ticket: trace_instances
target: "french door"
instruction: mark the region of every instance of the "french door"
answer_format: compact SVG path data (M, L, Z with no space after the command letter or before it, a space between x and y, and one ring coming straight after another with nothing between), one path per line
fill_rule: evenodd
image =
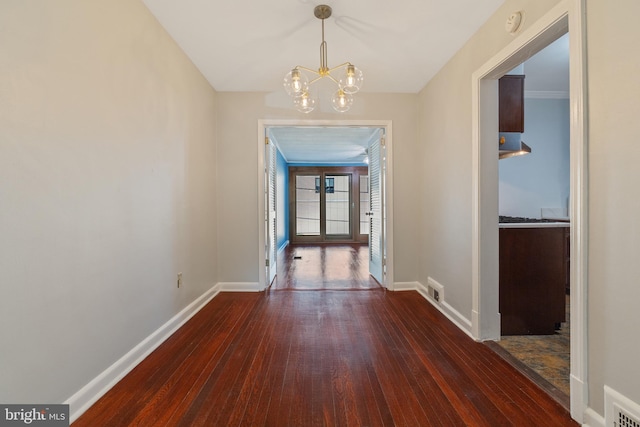
M368 242L368 228L361 224L368 224L368 220L364 218L365 212L361 208L361 201L368 192L368 187L362 188L362 183L368 184L366 167L291 167L289 180L290 220L290 237L292 243L355 242Z

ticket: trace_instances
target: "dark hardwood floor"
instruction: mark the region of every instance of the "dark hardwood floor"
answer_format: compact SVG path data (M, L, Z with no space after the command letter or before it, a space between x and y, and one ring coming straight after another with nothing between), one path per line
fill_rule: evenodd
M377 285L365 290L356 285L350 290L342 284L331 290L331 280L322 281L321 290L305 290L293 285L293 274L284 289L278 281L268 291L260 293L222 293L217 296L75 422L74 426L392 426L575 426L566 410L532 382L483 344L474 342L416 292L388 292ZM304 289L304 279L297 282ZM331 249L324 248L325 258Z
M324 289L339 290L380 289L382 288L369 274L368 266L369 250L366 244L327 244L323 245L289 245L278 256L277 276L272 285L273 290L320 290Z

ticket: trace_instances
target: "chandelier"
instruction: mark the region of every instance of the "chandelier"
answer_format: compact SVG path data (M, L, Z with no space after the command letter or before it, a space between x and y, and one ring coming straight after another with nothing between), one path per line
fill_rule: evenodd
M332 8L327 5L319 5L314 8L314 16L322 21L322 42L320 46L320 67L316 70L298 65L285 75L284 82L284 87L287 93L292 96L294 105L297 110L304 113L309 113L315 108L316 100L309 92L309 86L324 78L328 78L335 83L338 87L331 100L333 108L339 112L347 112L353 103L353 94L359 91L363 82L363 73L351 63L347 62L332 68L327 66L327 44L324 38L324 20L332 15ZM312 74L313 78L310 81L305 72Z

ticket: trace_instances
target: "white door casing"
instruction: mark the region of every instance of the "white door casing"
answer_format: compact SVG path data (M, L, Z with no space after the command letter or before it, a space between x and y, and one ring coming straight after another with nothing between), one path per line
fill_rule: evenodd
M255 287L256 291L264 290L269 285L266 266L267 231L268 217L266 200L267 188L267 182L265 168L267 160L265 147L265 136L268 129L274 127L306 126L313 127L327 127L332 126L343 127L347 126L379 128L384 129L386 153L386 167L384 176L385 192L383 224L384 236L384 243L386 258L385 273L386 287L392 290L394 281L393 256L393 159L392 124L391 120L310 120L276 119L260 119L258 123L258 135L257 142L258 162L257 203L259 215L258 228L258 282Z

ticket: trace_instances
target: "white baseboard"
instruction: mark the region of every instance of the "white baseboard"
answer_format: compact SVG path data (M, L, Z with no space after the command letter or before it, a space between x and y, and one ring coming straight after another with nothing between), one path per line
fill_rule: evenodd
M573 374L570 374L570 411L573 419L580 423L585 422L584 418L586 402L587 401L585 397L588 392L587 388L584 382Z
M221 287L217 284L195 300L109 367L64 402L70 406L70 422L73 422L128 373L193 316L221 291Z
M399 291L418 290L419 282L395 282L390 290L397 291Z
M584 412L584 418L582 426L587 427L605 427L605 421L604 417L599 414L591 408L587 408Z
M418 292L429 302L442 313L460 329L471 338L475 340L472 333L472 324L470 320L465 317L453 307L444 300L437 302L430 297L429 298L428 288L424 285L418 282Z
M480 335L480 318L479 314L476 310L472 310L472 327L471 329L472 335L476 341L480 341L481 340Z
M264 290L264 286L262 286L257 282L228 282L224 283L218 283L221 292L259 292Z

